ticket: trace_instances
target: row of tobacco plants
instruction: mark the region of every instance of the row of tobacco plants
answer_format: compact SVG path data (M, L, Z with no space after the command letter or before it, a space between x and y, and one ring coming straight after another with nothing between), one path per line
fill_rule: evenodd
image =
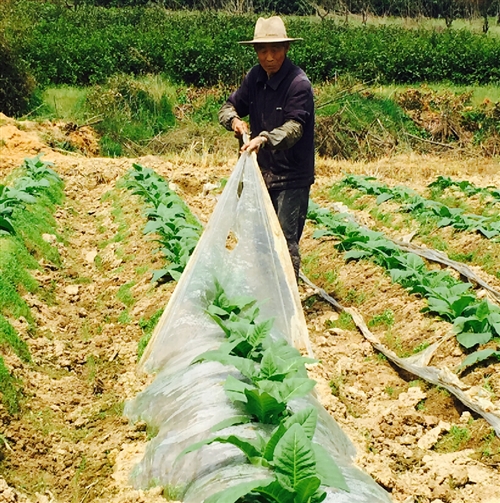
M312 405L295 412L290 409L290 401L307 396L317 383L308 377L305 365L316 361L302 355L284 340L274 341L271 335L273 318L258 322L259 308L255 299L244 297L228 298L221 285L215 280L214 290L207 294L208 303L206 312L219 326L227 338L218 349L201 354L192 364L211 360L236 368L241 374L241 380L229 375L223 386L228 397L243 413L220 423L212 428L213 434L230 426L252 423L258 432L255 439L235 435L215 435L191 446L184 451L181 456L215 442L232 444L242 451L250 464L269 469L269 477L248 482L243 482L219 492L206 499L206 503L234 503L242 498L250 502L305 503L319 503L327 497L324 486L349 491L342 473L326 449L313 440L318 419L317 409Z
M366 228L358 224L350 214L333 214L328 210L312 203L307 216L321 227L314 234L315 239L333 235L339 242L335 245L338 250L344 253L344 260L370 260L387 270L393 282L399 283L411 293L418 294L427 300L425 311L436 315L452 324L458 341L468 354L463 360L457 369L459 371L477 363L492 358L500 359L500 352L496 348L495 340L500 336L500 307L486 299L478 299L470 283L458 280L446 270L430 270L422 258L415 254L404 251L393 241L380 232ZM421 212L428 212L439 216L438 226L453 225L462 230L477 230L483 233L492 232L493 222L488 228L483 220L481 227L474 219L475 226L465 227L466 220L462 210L458 208L448 208L440 203L424 199L415 192L403 187L391 189L382 184L373 184L371 178L347 176L341 183L358 188L364 192L377 196L378 203L394 198L400 198L405 201L405 209Z
M155 234L161 252L167 261L167 265L163 268L153 272L152 281L178 280L184 270L201 234L202 228L201 224L178 195L169 187L168 182L153 170L134 163L133 168L126 175L122 183L125 187L143 198L148 206L145 213L149 221L144 229L144 234Z
M43 234L57 235L55 221L52 215L56 206L63 201L63 182L48 162L44 162L38 157L31 159L26 159L22 167L17 170L11 178L11 184L0 184L0 344L7 358L0 357L0 389L3 405L10 414L18 413L23 394L21 381L14 373L7 362L10 353L26 364L31 363L31 357L27 343L19 335L8 319L24 318L28 324L30 334L36 333L36 324L28 305L22 297L22 292L29 292L40 296L44 295L30 270L41 269L41 262L46 261L56 267L60 265L60 258L56 248L43 239Z
M450 226L459 231L479 232L488 239L500 236L500 220L497 214L491 215L482 215L471 213L466 213L464 209L459 207L450 207L438 201L421 196L417 191L403 186L390 187L383 183L378 183L374 177L354 175L348 175L342 180L341 184L358 190L369 195L376 196L377 205L389 200L393 200L403 204L401 211L411 213L423 221L429 218L436 218L436 224L438 228ZM497 189L493 187L478 188L466 181L454 182L448 178L441 177L429 185L430 188L438 188L442 190L448 187L456 187L460 189L468 196L479 194L488 196L497 201L500 195Z

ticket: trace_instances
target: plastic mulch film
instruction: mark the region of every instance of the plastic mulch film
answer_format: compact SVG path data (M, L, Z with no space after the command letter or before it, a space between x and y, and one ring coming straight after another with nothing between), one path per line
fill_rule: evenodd
M156 374L153 382L125 406L125 414L133 421L142 420L159 433L148 443L143 459L134 467L131 476L132 485L140 489L160 484L186 503L201 503L212 494L239 483L269 477L269 471L247 464L240 450L228 444L216 443L204 446L183 456L179 456L188 446L214 436L210 429L225 420L244 413L226 395L223 385L228 376L241 377L236 369L215 362L191 363L203 352L218 348L225 339L223 331L206 313L208 292L213 291L216 281L222 286L228 298L247 296L257 300L260 311L257 321L274 318L270 336L276 340L282 339L312 357L306 324L286 243L256 162L255 154L242 154L232 173L209 222L158 324L139 365L142 370ZM350 492L334 489L328 490L327 502L374 503L390 503L389 495L367 475L353 465L355 450L349 439L311 393L304 399L291 401L288 406L294 412L312 405L318 410L318 422L314 439L330 453L344 476ZM254 438L267 427L256 423L220 429L218 435L236 434L241 437Z

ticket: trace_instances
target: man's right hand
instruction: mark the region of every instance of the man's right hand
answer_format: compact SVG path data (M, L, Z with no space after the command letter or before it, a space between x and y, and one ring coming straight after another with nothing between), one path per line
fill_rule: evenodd
M234 118L231 124L231 126L237 138L242 138L243 134L248 133L248 126L246 122L238 118Z

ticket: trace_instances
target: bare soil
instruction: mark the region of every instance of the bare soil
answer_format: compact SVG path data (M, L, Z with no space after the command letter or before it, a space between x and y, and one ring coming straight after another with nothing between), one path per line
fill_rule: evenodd
M22 124L0 116L0 180L21 165L24 158L44 153L43 159L52 162L65 183L66 200L56 213L60 237L51 237L63 260L60 269L46 264L34 273L45 295L26 295L38 328L33 334L23 319L11 320L21 337L28 342L34 363L25 365L12 354L3 355L10 368L23 382L25 392L22 413L12 417L0 406L0 434L6 441L0 445L0 502L44 503L165 502L159 488L138 492L128 482L129 471L142 456L149 434L144 424L131 425L122 415L123 403L145 387L148 377L136 374L138 342L144 333L140 323L165 307L176 284L151 285L151 272L163 263L153 241L141 233L145 223L140 200L115 184L136 162L151 168L169 180L203 223L207 222L217 201L217 182L228 177L237 157L222 159L207 154L119 159L92 157L96 140L89 131L82 132L77 152L65 153L50 146L46 136L66 138L79 132L56 125ZM484 419L477 417L447 393L397 369L382 358L352 325L346 324L332 308L301 283L300 289L314 351L321 363L311 370L324 406L354 442L358 451L356 463L392 494L395 503L500 503L500 442ZM391 282L379 269L368 263L345 263L329 241L312 240L312 227L308 222L302 244L304 264L314 282L327 289L341 304L355 306L367 320L390 309L394 314L393 326L373 328L383 340L418 345L448 331L447 324L419 312L425 303ZM479 158L463 159L408 156L367 163L352 163L318 159L318 175L312 196L321 200L328 186L344 172L370 174L418 189L440 174L461 177L479 185L499 184L498 161ZM500 394L497 364L488 369L489 386Z

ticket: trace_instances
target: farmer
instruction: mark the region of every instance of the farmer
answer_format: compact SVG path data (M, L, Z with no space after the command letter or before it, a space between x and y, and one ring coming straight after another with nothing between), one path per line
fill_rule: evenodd
M253 40L239 42L245 45L253 45L259 64L253 67L246 76L241 85L229 98L219 111L219 121L227 130L233 130L238 138L249 132L247 123L240 118L249 116L251 140L242 146L241 151L256 152L259 165L288 245L297 279L300 265L299 243L306 217L310 188L314 180L314 107L312 86L304 72L287 58L290 43L302 39L288 37L282 19L276 15L267 19L259 18L256 23Z

